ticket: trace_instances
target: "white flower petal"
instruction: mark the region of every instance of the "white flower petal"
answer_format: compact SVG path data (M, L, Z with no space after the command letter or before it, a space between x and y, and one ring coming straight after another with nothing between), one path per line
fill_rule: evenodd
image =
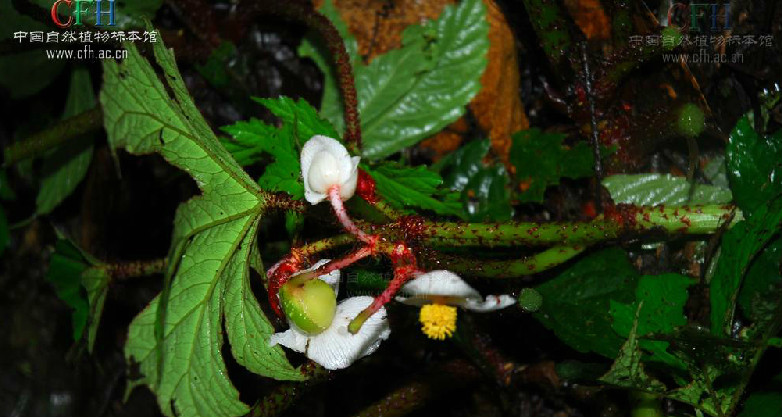
M340 195L343 200L350 198L355 191L357 176L357 165L360 157L351 158L346 148L335 139L320 135L314 135L303 147L300 157L303 181L305 188L305 198L312 204L317 204L325 198L329 188L334 185L340 185Z
M358 359L374 352L379 346L381 342L389 337L390 329L387 321L385 307L379 310L367 320L357 334L350 334L347 328L352 319L372 303L373 298L366 296L348 298L337 305L337 311L331 326L323 332L310 338L310 342L306 353L307 357L330 370L344 369Z
M487 312L502 309L515 304L516 300L515 298L509 295L490 295L485 298L485 300L473 298L468 298L458 305L462 307L471 310L481 312Z
M298 329L292 326L291 328L283 332L273 334L270 338L269 343L270 346L274 346L278 344L284 346L297 352L304 353L307 347L308 339L307 335L302 332Z
M406 294L412 296L434 296L451 297L470 298L481 299L480 294L457 275L447 270L437 270L423 274L412 280L403 286L402 291Z
M350 170L348 171L348 175L343 179L341 188L340 189L340 196L343 201L350 199L354 194L357 186L358 172L358 165L361 157L356 156L351 158Z

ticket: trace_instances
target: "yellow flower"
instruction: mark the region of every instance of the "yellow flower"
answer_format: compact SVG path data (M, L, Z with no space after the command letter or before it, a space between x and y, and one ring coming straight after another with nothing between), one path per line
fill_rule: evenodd
M428 304L421 307L419 319L422 325L422 332L431 339L443 340L452 336L456 329L457 315L457 309L453 306L438 304Z

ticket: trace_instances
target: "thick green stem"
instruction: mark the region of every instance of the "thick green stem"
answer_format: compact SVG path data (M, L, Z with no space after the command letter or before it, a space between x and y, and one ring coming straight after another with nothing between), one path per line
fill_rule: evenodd
M5 148L4 153L4 164L8 166L23 160L35 157L41 156L47 151L87 133L100 129L103 124L103 119L102 110L99 106L92 109L61 121L50 127L31 136L24 140L15 143Z
M421 242L427 244L446 246L541 246L552 245L583 246L655 230L671 235L700 235L714 233L727 222L734 224L743 218L732 205L715 205L672 207L656 206L630 206L620 205L613 211L600 216L589 222L561 222L543 223L521 222L487 224L481 223L434 222L424 221L418 225L416 232Z
M538 253L524 258L508 260L497 260L466 258L447 255L443 256L437 256L436 260L432 259L423 261L424 266L445 265L447 269L456 273L463 273L474 277L497 278L510 278L538 273L564 263L584 251L585 247L577 246L573 247L563 246L556 246Z
M338 247L347 245L356 241L355 237L349 234L342 234L313 242L299 247L292 250L298 257L306 258L318 253Z

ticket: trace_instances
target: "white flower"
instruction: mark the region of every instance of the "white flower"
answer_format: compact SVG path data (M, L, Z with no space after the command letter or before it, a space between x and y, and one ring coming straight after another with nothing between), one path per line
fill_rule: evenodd
M304 332L291 323L291 329L272 335L269 342L271 346L278 344L304 354L309 358L329 370L336 370L345 368L357 360L372 353L380 346L381 342L389 337L390 332L385 309L381 308L377 313L370 317L358 333L354 335L348 332L348 325L353 318L372 303L373 298L368 296L359 296L345 299L337 305L335 316L330 326L322 332L315 335L311 335ZM331 285L337 293L340 275L339 269L318 278ZM314 270L330 261L322 259L302 273Z
M344 201L352 197L356 189L360 156L351 157L346 148L335 139L320 135L314 135L302 148L300 160L306 200L312 204L317 204L326 199L330 188L338 185L340 198Z
M456 274L445 270L438 270L423 274L406 284L401 291L411 297L397 297L397 300L409 304L421 306L419 317L422 327L422 332L430 338L440 340L450 337L455 332L457 323L457 306L476 311L483 312L491 311L508 307L517 301L510 295L491 295L484 298Z
M480 312L486 312L505 308L515 303L516 299L509 295L490 295L484 298L473 288L457 275L447 270L437 270L420 275L403 286L402 292L411 298L397 297L397 300L409 304L420 305L429 303L453 305Z

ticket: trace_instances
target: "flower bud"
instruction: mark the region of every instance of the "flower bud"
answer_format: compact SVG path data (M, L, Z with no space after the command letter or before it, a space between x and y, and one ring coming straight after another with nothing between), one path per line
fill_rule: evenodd
M303 146L300 159L306 200L312 204L317 204L327 198L330 187L339 186L340 198L344 201L352 197L355 192L358 178L358 165L360 157L351 157L345 147L335 139L320 135L315 135Z

